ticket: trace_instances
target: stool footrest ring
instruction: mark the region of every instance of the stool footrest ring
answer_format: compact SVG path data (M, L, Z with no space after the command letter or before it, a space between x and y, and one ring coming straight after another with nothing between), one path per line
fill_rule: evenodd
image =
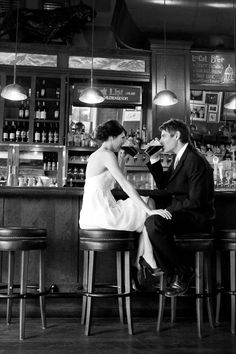
M127 292L119 294L117 293L106 293L108 292L100 293L93 293L81 292L82 295L88 297L106 298L111 297L111 298L114 297L116 298L121 297L126 297L131 295L131 292Z

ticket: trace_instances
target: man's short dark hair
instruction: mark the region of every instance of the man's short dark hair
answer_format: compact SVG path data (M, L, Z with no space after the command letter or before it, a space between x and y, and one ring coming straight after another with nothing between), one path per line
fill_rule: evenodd
M180 133L180 140L183 144L188 143L190 139L190 135L188 125L187 127L186 123L181 120L177 119L170 119L162 124L159 128L160 131L164 130L170 133L170 135L174 135L178 130Z

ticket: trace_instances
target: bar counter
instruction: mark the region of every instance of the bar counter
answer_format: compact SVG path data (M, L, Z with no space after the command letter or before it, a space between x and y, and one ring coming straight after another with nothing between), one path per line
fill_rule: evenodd
M46 255L46 285L55 284L60 292L74 292L81 283L82 262L79 250L79 232L78 220L82 202L83 192L83 188L67 187L58 188L50 187L0 187L0 218L1 222L0 226L29 226L46 228L48 231L48 245ZM236 228L236 220L234 216L236 209L236 191L215 191L216 220L215 225L216 229L223 228ZM139 190L140 194L153 197L159 208L168 197L165 192L156 190ZM114 274L106 272L106 268L111 260L107 260L102 266L98 265L98 272L107 273L107 281L111 281ZM114 195L118 198L126 198L126 194L120 190L115 190ZM35 269L30 268L30 273L34 274ZM2 274L2 278L6 280L6 274Z

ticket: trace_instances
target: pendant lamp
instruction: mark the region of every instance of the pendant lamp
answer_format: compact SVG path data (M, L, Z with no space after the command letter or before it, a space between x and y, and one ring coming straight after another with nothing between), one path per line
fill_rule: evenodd
M164 14L163 28L164 36L164 90L158 92L154 98L153 103L157 105L164 106L169 106L178 103L178 100L175 94L171 91L167 89L167 84L166 65L166 23L165 12ZM165 0L164 1L164 11L165 11L166 3L165 5Z
M229 96L224 105L224 108L231 110L236 110L236 93L235 93L230 96ZM235 30L236 32L235 17L235 0L233 0L233 18L234 36L234 53L235 55L236 45L236 35ZM234 72L235 77L236 79L236 75Z
M22 101L26 99L27 97L25 90L23 87L16 83L16 72L17 52L18 36L19 16L19 0L17 3L17 9L16 30L16 34L15 53L14 65L13 80L13 84L10 84L4 87L1 92L1 97L2 97L9 100L16 101Z
M94 4L94 0L93 0L92 17L92 30L91 57L91 68L90 81L91 85L90 87L83 90L80 95L79 98L80 101L87 104L98 104L104 101L105 99L101 91L97 88L93 87L93 70L94 50L94 9L95 5Z

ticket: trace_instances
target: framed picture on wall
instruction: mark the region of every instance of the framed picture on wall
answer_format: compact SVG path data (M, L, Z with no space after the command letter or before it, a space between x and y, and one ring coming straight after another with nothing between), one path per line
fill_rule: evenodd
M207 109L207 122L210 123L218 123L220 120L221 109L222 97L222 92L213 92L207 91L205 95L205 102Z
M216 106L220 107L222 98L222 92L210 92L206 91L205 96L205 103L209 105L218 105Z
M202 104L192 104L191 102L190 106L191 114L192 119L196 121L206 121L206 105Z
M217 105L209 105L208 110L208 112L211 112L216 113L218 109L216 108L218 108Z
M218 123L217 114L218 113L213 113L209 112L208 115L208 122L211 123Z
M191 90L190 93L190 103L197 104L201 104L205 102L205 91L201 90Z

